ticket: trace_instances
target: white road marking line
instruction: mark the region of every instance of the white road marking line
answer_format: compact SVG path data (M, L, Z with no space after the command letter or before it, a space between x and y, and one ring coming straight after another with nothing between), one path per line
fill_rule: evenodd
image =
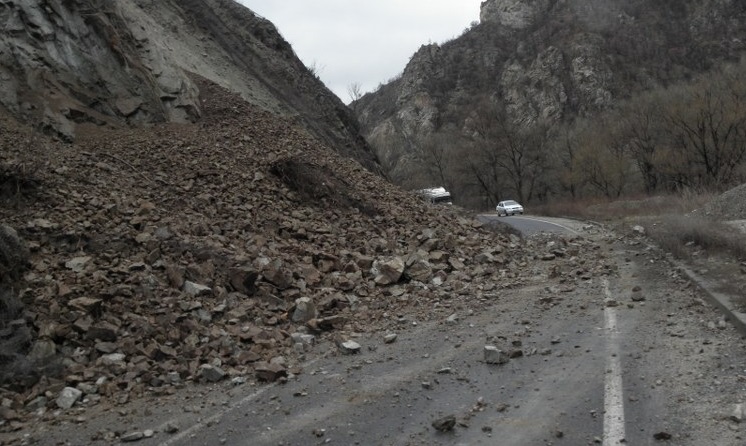
M621 362L619 354L618 330L617 325L616 312L614 307L605 306L605 329L608 334L607 341L607 350L608 354L605 378L604 405L604 425L603 446L617 446L625 443L625 426L623 392L623 386L621 370ZM612 299L608 279L604 278L603 282L605 298Z
M568 231L573 234L578 234L578 232L568 227L561 224L556 223L536 218L521 216L520 218L536 221L560 227Z
M575 235L579 235L579 232L561 224L540 219L521 215L522 216L513 216L510 218L522 219L539 222L559 227ZM492 217L497 214L492 213L487 214L480 214L480 216ZM497 218L501 218L498 215Z
M168 446L174 444L194 435L212 424L218 421L227 414L257 398L270 389L278 385L275 383L262 387L231 404L227 407L220 410L207 418L197 421L187 429L180 432L157 444L160 446ZM319 361L322 358L315 358L303 364L305 368ZM159 431L164 432L170 422L167 422L160 426ZM172 422L178 425L178 419L173 419Z

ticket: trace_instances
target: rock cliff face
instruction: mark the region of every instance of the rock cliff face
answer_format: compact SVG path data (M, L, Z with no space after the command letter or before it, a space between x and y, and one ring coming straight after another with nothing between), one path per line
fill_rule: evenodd
M613 106L619 100L651 87L670 84L703 72L723 62L739 60L746 48L743 39L746 28L746 5L735 0L635 1L605 0L590 2L575 0L489 0L482 3L479 23L459 37L443 44L424 46L412 58L399 78L360 99L354 107L368 139L392 179L408 187L422 187L422 163L416 160L432 141L447 141L452 134L469 136L468 122L477 111L477 104L487 101L505 113L514 124L527 127L540 123L551 124L570 121L578 116L589 116Z
M525 28L533 24L540 16L546 12L550 4L550 0L487 0L481 4L480 19L481 23L492 22L498 23L504 26L520 29Z
M378 170L377 165L346 107L300 61L272 24L232 0L123 0L114 2L99 0L0 0L0 19L6 28L0 37L0 104L21 120L36 123L37 128L71 141L81 123L114 126L193 121L201 117L198 91L190 74L197 74L237 93L253 104L301 122L317 137L342 153L360 159L369 169Z

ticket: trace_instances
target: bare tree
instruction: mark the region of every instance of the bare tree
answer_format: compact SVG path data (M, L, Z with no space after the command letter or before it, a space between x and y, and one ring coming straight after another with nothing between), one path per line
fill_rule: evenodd
M640 174L645 192L649 195L657 191L661 178L660 166L657 165L659 155L664 144L665 133L661 118L663 114L661 91L657 91L640 96L632 101L625 104L621 107L616 120L620 125L620 135L628 144L629 152Z
M608 198L617 198L622 195L631 177L630 164L627 154L627 145L619 136L613 124L606 119L596 121L594 125L583 130L578 136L579 145L575 160L578 164L577 168L582 175L584 181Z
M566 126L552 139L553 143L549 150L552 155L552 159L557 173L557 182L562 191L569 193L573 200L578 197L584 184L584 179L580 172L578 160L579 143L577 135L581 126L579 123L574 126Z
M450 180L451 160L451 155L459 143L458 137L451 132L446 130L443 130L429 135L416 147L417 151L417 156L421 160L423 168L435 184L443 186L450 189L452 184Z
M546 128L542 125L535 124L531 127L520 126L512 122L505 112L503 107L488 98L483 98L476 107L469 123L473 138L478 141L477 146L481 148L482 154L481 161L497 168L493 174L500 176L499 181L493 181L494 186L500 183L508 184L519 201L526 202L532 199L537 181L547 168L547 159L544 152ZM506 197L497 195L498 201Z
M743 163L746 156L746 89L739 91L724 82L710 84L699 89L694 86L685 89L682 93L686 97L672 109L668 117L674 142L681 151L683 156L689 157L696 169L692 174L696 176L698 184L707 188L719 188L732 184L739 166Z
M357 82L354 82L347 86L347 92L350 98L350 105L354 111L355 107L355 103L363 96L363 93L361 84Z

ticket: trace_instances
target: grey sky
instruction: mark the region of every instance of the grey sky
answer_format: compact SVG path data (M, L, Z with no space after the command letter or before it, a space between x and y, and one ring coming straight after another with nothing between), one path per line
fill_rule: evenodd
M473 21L479 21L480 0L239 0L243 5L274 23L282 35L293 47L296 53L307 66L314 67L324 83L346 103L350 100L347 88L354 83L360 84L363 92L373 91L379 84L386 82L402 72L412 54L423 44L444 42L459 36Z

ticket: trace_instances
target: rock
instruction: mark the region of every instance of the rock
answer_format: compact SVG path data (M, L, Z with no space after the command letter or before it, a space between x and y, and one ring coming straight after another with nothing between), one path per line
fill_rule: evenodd
M451 314L446 320L446 324L452 325L457 324L459 319L457 314L455 313L453 314Z
M262 381L269 382L274 382L283 377L287 377L287 370L282 364L262 362L255 365L255 374L258 379Z
M113 342L99 342L94 345L95 350L101 353L106 354L115 353L119 347L117 343Z
M65 267L77 273L83 272L86 266L90 261L92 257L85 256L80 257L76 257L70 260L65 263Z
M231 286L235 291L251 296L256 292L256 280L258 279L259 273L253 269L245 267L240 268L234 268L229 271L229 282Z
M263 270L262 274L265 280L275 285L280 290L287 290L293 283L293 276L291 271L285 267L282 261L277 260L268 264L265 270Z
M77 384L76 388L83 392L86 395L94 395L98 394L98 386L95 385L90 383L89 383L82 382Z
M509 357L504 352L500 350L495 346L488 345L484 347L484 359L487 364L494 364L501 365L505 364L509 362Z
M173 288L178 289L182 289L185 283L185 276L184 278L185 271L183 268L170 265L166 267L166 272L169 283Z
M612 298L609 298L605 299L605 306L608 307L618 307L619 304L618 301Z
M95 299L87 297L81 297L79 298L71 299L67 304L68 307L88 313L94 315L100 315L102 307L103 301L100 299Z
M101 322L96 324L89 327L86 334L86 339L94 340L98 340L106 342L115 342L118 338L118 327L115 326L107 322Z
M119 439L123 442L134 442L139 441L145 438L145 436L143 432L131 432L126 434L125 434Z
M346 355L358 354L361 350L361 345L354 341L349 340L339 344L339 348L342 353Z
M102 355L99 359L102 365L109 366L114 365L123 364L126 357L126 355L122 353L111 353L113 354Z
M453 415L449 415L438 419L432 422L432 427L440 432L446 432L451 431L454 429L456 422L456 417Z
M62 409L68 409L72 408L75 403L83 396L83 392L75 388L69 387L65 387L60 393L55 401L57 406Z
M731 420L737 423L741 423L744 419L744 417L746 414L746 406L742 403L740 403L735 405L732 413L730 417Z
M461 259L451 257L449 258L448 259L448 264L455 270L462 270L466 268L466 266Z
M508 352L508 356L510 359L514 359L519 358L524 356L524 354L523 350L519 349L513 349Z
M202 296L208 296L212 294L212 290L210 287L189 281L184 281L182 289L186 294L193 297Z
M653 436L655 440L662 441L666 440L670 440L672 439L672 435L670 433L661 431L663 432L661 432L655 433Z
M48 403L48 399L44 396L40 396L35 398L26 404L26 409L30 411L35 411L46 407Z
M401 278L405 269L405 263L401 258L397 257L391 259L382 261L375 261L372 270L375 283L382 286L390 285L398 282Z
M636 225L632 227L632 231L637 235L644 236L646 233L646 231L644 227L639 225Z
M398 336L399 335L395 334L391 333L384 336L384 343L389 344L393 343L397 340Z
M421 260L415 260L417 261L405 268L404 275L413 280L416 280L425 283L430 280L433 274L432 267L426 260Z
M0 270L12 280L18 279L26 268L29 261L30 251L27 243L20 237L15 229L5 224L0 224Z
M200 368L202 378L209 382L218 382L222 380L226 377L226 372L220 368L209 364L202 364Z
M322 318L314 319L310 320L306 325L311 328L315 330L331 330L341 328L345 324L347 320L344 316L340 315L335 315Z
M641 302L646 300L646 298L642 292L642 288L639 286L634 286L632 290L631 298L633 302Z
M55 357L56 353L56 343L47 338L40 338L42 339L37 339L27 357L33 362L39 364L47 363Z
M304 345L308 345L310 346L314 344L316 340L316 336L308 334L302 333L292 333L291 337L295 343L299 343Z
M295 308L291 318L293 322L297 322L304 323L316 318L317 314L316 308L313 302L310 298L306 297L302 297L295 301Z
M169 434L173 434L179 431L179 426L172 422L168 422L164 430L165 432Z
M20 421L21 419L20 415L16 411L4 406L0 406L0 420L7 421Z

